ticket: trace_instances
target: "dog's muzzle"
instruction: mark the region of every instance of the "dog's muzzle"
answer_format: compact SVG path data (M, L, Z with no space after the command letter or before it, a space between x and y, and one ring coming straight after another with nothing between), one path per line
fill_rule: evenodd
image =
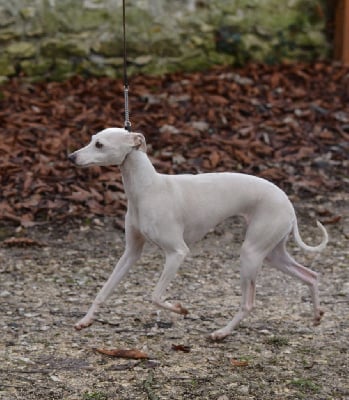
M69 161L70 161L75 164L76 164L76 159L77 157L75 153L71 153L68 157Z

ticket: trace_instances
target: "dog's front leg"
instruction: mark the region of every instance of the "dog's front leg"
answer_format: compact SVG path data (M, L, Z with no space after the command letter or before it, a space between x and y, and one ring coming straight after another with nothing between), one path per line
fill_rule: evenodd
M156 305L160 307L182 315L187 315L188 311L178 303L176 304L172 304L168 301L164 301L163 298L165 292L168 286L175 276L181 264L189 251L188 247L183 243L180 247L175 250L170 251L166 251L166 259L164 269L152 295L152 300Z
M75 324L75 329L80 330L92 324L94 319L94 315L101 305L108 297L124 276L127 273L131 266L135 264L141 255L143 247L145 241L142 235L137 231L126 226L126 247L125 251L115 267L111 275L98 294L92 304L87 313L79 322Z

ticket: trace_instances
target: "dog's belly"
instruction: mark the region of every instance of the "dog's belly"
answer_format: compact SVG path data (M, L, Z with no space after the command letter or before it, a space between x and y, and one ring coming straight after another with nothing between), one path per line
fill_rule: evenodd
M219 209L211 210L208 210L207 214L206 212L201 213L199 210L194 211L190 216L188 214L184 219L184 229L183 236L186 243L189 244L194 243L202 239L209 231L213 229L219 224L229 217L236 215L234 212L227 209L223 212L225 210Z
M212 229L218 224L211 225L203 224L197 224L196 226L192 226L188 229L185 229L183 235L184 240L188 246L189 245L199 241Z

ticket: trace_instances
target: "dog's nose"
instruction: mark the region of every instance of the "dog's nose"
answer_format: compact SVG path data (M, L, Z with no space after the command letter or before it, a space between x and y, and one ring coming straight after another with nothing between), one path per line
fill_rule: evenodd
M76 162L76 155L75 153L71 153L68 157L68 158L71 162L75 164Z

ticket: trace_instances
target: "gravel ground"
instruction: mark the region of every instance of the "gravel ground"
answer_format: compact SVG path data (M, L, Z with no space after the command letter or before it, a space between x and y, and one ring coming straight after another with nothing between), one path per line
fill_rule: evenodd
M85 312L123 250L123 235L108 218L78 225L70 222L60 226L45 226L14 232L9 226L0 228L1 239L14 235L35 240L31 246L7 246L4 241L0 248L1 306L0 399L84 399L220 399L349 399L349 369L348 356L349 250L348 246L349 224L348 195L337 194L329 203L318 199L308 206L297 206L301 231L305 242L314 243L319 239L314 221L320 208L341 216L341 221L327 226L331 237L328 247L321 255L309 255L296 248L291 239L289 247L298 260L321 274L320 296L326 312L322 324L316 327L312 326L310 296L305 286L265 266L258 280L256 309L224 342L214 343L207 340L208 333L225 324L237 310L240 298L239 277L237 263L243 228L238 220L230 220L210 234L193 249L169 291L169 297L180 301L191 313L185 317L157 311L149 300L161 269L162 255L149 244L142 259L102 309L95 324L79 333L72 326ZM97 353L93 348L114 349L139 349L149 354L149 360L129 360L110 357Z

